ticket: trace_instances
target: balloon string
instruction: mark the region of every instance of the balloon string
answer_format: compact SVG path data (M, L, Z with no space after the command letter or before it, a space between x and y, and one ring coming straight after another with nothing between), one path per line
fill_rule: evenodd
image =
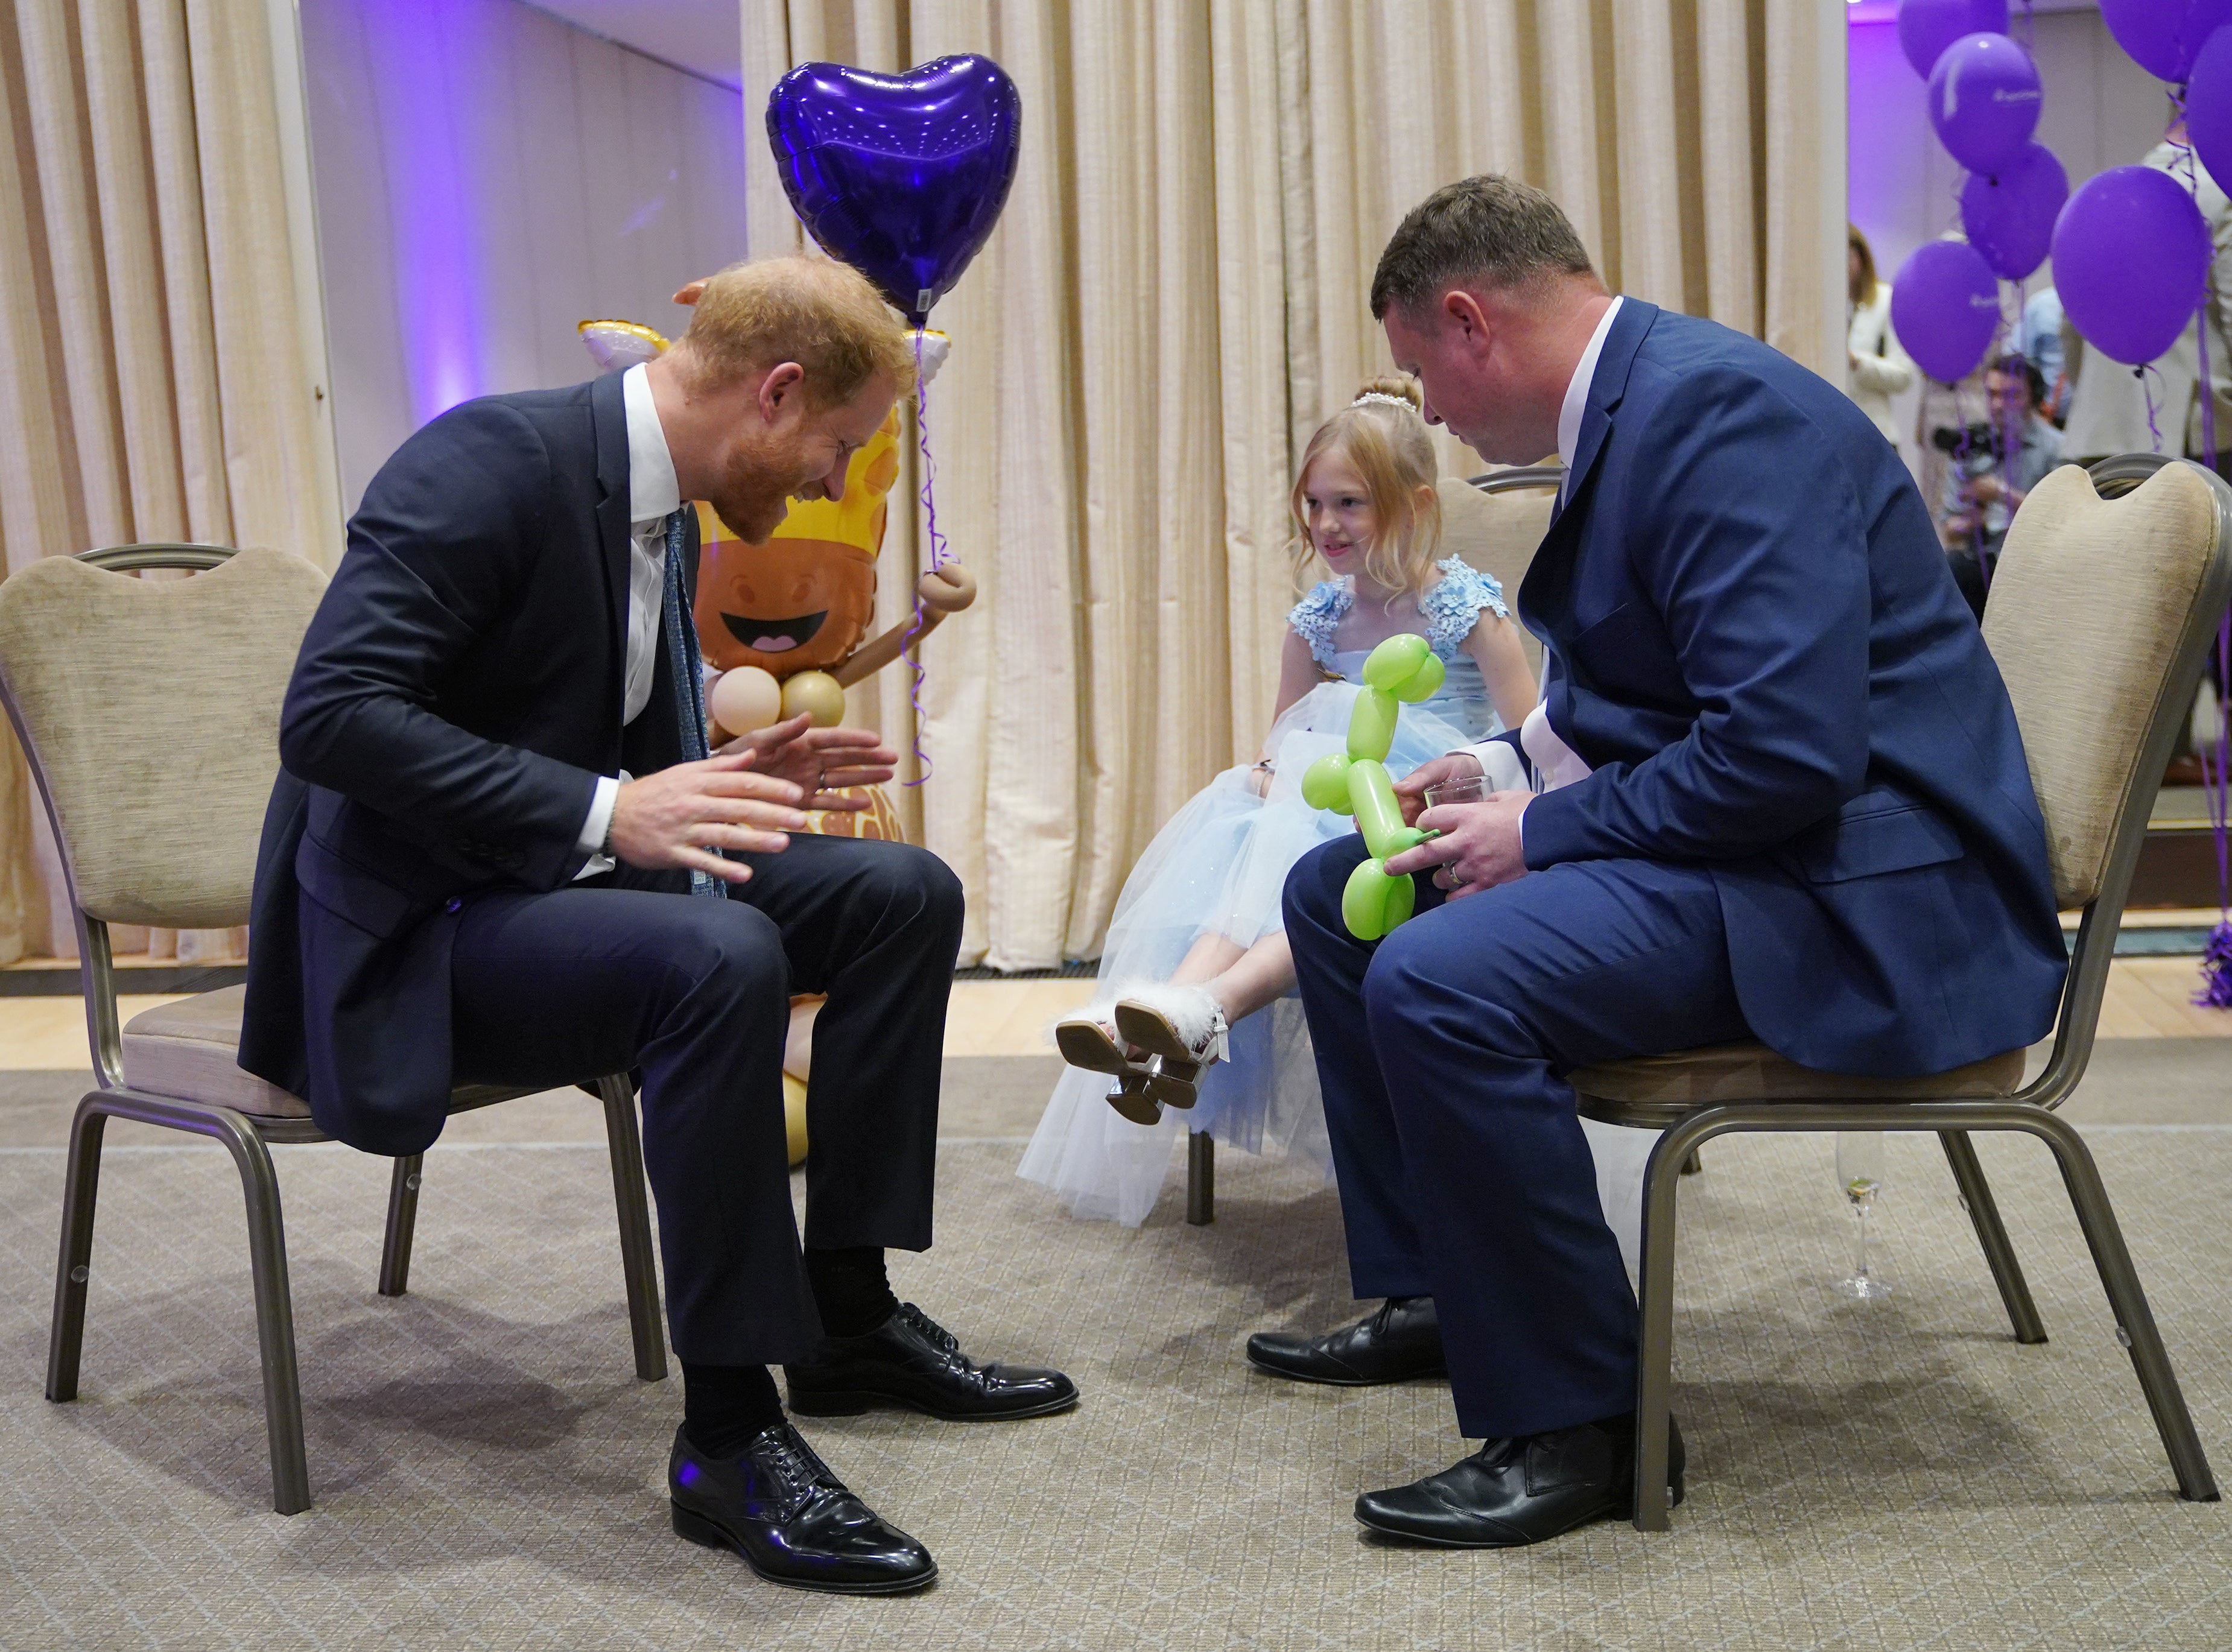
M2157 407L2153 385L2147 376L2151 373L2160 378L2160 370L2152 362L2134 369L2135 375L2140 379L2145 400L2147 420L2154 454L2160 455L2163 451L2163 438L2157 419Z
M934 463L927 428L927 385L923 374L924 330L917 327L914 334L918 450L923 468L919 501L925 511L930 550L930 571L936 572L947 560L947 542L938 527L934 497ZM916 644L925 628L925 610L918 579L916 588L912 623L902 642L902 652L911 671L909 698L913 717L912 748L918 771L916 776L901 783L905 787L919 787L933 772L925 746L924 729L925 716L922 696L925 674Z

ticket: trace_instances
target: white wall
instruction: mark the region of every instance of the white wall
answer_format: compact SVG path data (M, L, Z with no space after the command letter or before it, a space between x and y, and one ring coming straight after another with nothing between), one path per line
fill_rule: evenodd
M584 318L616 315L675 332L688 314L669 301L677 286L745 254L741 95L574 29L514 0L300 0L344 509L353 510L370 477L402 439L439 411L477 394L579 382L595 371L574 332Z
M1849 31L1848 110L1850 215L1869 239L1882 275L1888 280L1908 255L1924 242L1959 226L1957 194L1964 173L1938 144L1926 115L1924 86L1899 51L1895 24L1887 20L1853 23ZM2105 169L2137 162L2162 139L2169 112L2165 88L2118 48L2095 10L2041 13L2034 17L2034 49L2044 91L2038 139L2054 152L2067 171L2072 189ZM1919 386L1894 403L1904 430L1911 431ZM2053 284L2050 262L2027 283L2032 293Z

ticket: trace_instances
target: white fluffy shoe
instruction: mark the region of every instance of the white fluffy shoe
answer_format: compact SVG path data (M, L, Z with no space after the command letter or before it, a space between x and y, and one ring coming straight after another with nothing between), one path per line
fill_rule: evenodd
M1178 1108L1191 1108L1197 1098L1199 1072L1210 1063L1229 1059L1228 1024L1222 1006L1204 988L1191 984L1161 983L1135 988L1119 1000L1113 1009L1118 1032L1124 1042L1159 1059L1145 1089L1157 1100Z

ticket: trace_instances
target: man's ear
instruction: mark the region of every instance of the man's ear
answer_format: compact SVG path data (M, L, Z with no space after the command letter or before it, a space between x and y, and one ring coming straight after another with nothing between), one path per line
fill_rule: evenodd
M1462 288L1454 288L1445 294L1437 309L1437 318L1444 330L1454 332L1467 348L1476 352L1484 350L1489 333L1489 320L1483 304L1474 294Z
M784 362L775 366L762 379L756 395L762 418L770 424L780 422L784 417L795 415L804 405L804 368L795 362Z

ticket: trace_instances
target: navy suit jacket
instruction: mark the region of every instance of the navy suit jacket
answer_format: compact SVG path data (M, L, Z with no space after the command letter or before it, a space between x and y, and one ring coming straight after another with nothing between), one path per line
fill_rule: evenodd
M412 436L374 477L349 526L346 554L303 640L280 722L281 763L259 845L240 1066L306 1099L322 1130L361 1149L394 1156L424 1150L442 1130L451 1086L450 940L461 898L491 887L550 891L566 885L587 858L577 844L599 775L652 772L681 759L676 699L663 636L648 705L632 724L621 725L629 561L629 450L620 374L566 389L483 398L450 410Z
M1544 709L1552 728L1595 772L1528 805L1522 821L1528 865L1625 858L1704 865L1716 884L1735 984L1747 1020L1762 1042L1806 1066L1890 1077L1940 1071L2036 1040L2053 1027L2067 965L2050 880L2044 828L2004 683L1954 582L1922 500L1898 455L1844 393L1766 345L1711 322L1629 299L1610 328L1589 392L1567 496L1522 585L1518 611L1548 656Z

